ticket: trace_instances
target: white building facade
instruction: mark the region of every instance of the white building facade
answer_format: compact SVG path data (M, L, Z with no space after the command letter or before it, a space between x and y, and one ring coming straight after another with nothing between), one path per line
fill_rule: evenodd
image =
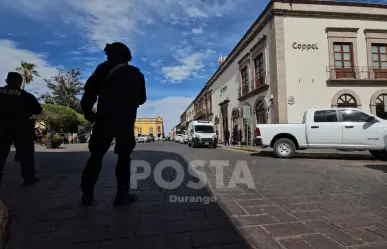
M216 123L221 141L226 128L232 133L239 134L238 139L245 143L252 143L256 123L294 123L301 122L305 111L311 108L344 107L357 107L383 118L387 119L387 5L363 3L325 1L275 0L271 2L207 83L205 87L212 93L212 120Z

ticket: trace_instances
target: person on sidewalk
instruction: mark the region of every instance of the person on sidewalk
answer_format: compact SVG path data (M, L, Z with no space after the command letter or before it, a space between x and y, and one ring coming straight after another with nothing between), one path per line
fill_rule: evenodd
M230 133L228 129L226 128L224 132L225 141L225 145L230 145L230 141L229 143L230 139Z
M12 143L14 143L21 166L21 172L24 180L24 184L29 185L37 183L40 180L35 176L34 157L34 135L31 131L31 116L40 114L42 111L42 107L36 98L31 94L21 89L21 87L23 80L22 76L16 72L9 72L6 80L7 86L0 88L0 115L3 119L0 123L0 182L1 180L3 171Z
M130 157L132 152L135 147L134 126L137 114L138 107L146 102L145 78L138 68L127 64L132 58L131 53L128 47L122 43L116 42L111 44L107 44L104 50L107 56L107 61L99 65L87 81L85 85L85 91L81 101L82 110L86 119L90 122L95 122L92 134L89 143L89 150L91 154L87 162L81 178L82 198L82 205L92 205L94 198L94 186L98 179L100 174L102 161L104 156L111 146L114 137L116 141L114 152L118 155L118 159L115 172L117 181L117 193L113 205L118 206L127 205L136 200L136 195L129 195L130 179ZM97 113L93 113L93 107L96 102L98 97L97 109Z

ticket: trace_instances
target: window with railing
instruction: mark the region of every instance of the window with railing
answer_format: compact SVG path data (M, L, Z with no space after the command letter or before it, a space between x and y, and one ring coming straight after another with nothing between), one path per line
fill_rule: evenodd
M265 70L264 67L264 58L263 53L260 53L254 60L254 67L255 77L254 84L254 88L257 88L263 85L264 85Z
M249 84L248 70L247 66L245 67L241 70L241 80L242 82L240 95L242 95L242 96L248 93L249 89L248 83Z
M153 133L153 127L150 127L149 129L149 133Z
M142 134L142 128L140 127L138 127L138 133L141 134Z
M343 78L356 78L356 74L354 69L353 50L353 44L351 43L334 43L334 66L336 74L336 78L338 79Z
M375 79L387 78L387 44L372 44L372 63L373 71Z

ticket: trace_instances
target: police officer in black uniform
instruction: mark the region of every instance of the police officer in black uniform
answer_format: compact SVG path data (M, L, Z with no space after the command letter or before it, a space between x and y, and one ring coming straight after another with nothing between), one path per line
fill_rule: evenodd
M136 195L129 195L130 179L130 156L135 146L134 125L137 114L137 108L146 102L145 78L138 68L127 64L132 58L131 53L128 47L122 43L116 42L111 44L107 44L104 50L107 56L107 61L99 65L91 76L86 82L84 94L81 101L81 105L86 119L91 122L95 122L92 134L89 143L90 157L83 172L81 186L83 194L82 199L82 205L91 205L93 201L93 194L94 186L98 179L100 174L102 161L105 154L111 146L114 137L116 141L114 152L118 155L118 159L115 172L117 181L117 192L113 205L118 206L126 205L136 200ZM93 107L97 100L98 97L97 114L92 111Z
M24 184L29 185L37 183L40 180L35 176L34 157L34 145L33 134L31 131L31 122L30 117L33 115L39 115L42 111L42 107L36 98L31 94L21 89L23 78L18 72L9 72L6 80L7 86L0 88L0 115L1 119L0 126L0 175L1 177L10 149L10 147L14 142L21 166L21 172L24 180Z

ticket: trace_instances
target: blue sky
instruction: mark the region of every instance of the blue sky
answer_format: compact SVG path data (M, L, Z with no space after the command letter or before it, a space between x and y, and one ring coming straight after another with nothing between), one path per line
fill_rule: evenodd
M270 0L108 0L2 0L0 4L0 52L1 56L0 69L0 77L5 78L7 72L14 69L23 60L38 64L38 70L42 77L35 80L26 90L33 92L45 92L46 88L43 79L54 75L58 67L81 69L83 80L87 78L98 64L105 60L103 49L107 42L120 41L125 43L131 48L133 56L132 64L140 68L146 78L148 102L139 109L139 117L164 116L166 132L179 122L180 115L191 102L217 68L219 56L228 54L265 7Z

